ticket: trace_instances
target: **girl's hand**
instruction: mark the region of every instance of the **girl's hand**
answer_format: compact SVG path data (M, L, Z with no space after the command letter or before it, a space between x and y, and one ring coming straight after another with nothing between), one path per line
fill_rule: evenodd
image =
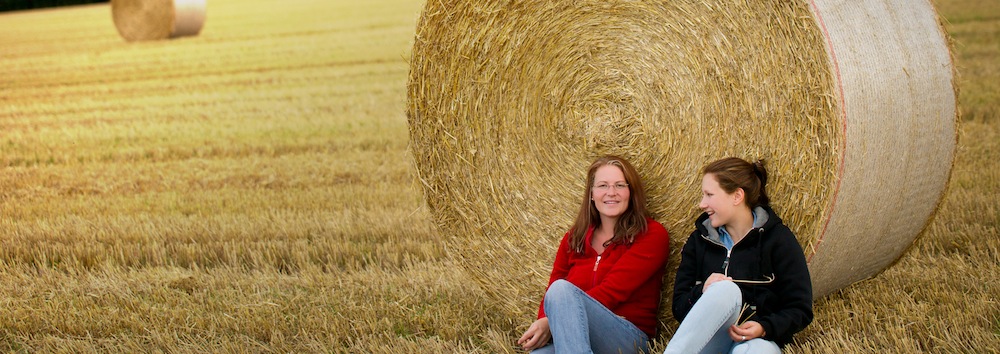
M547 317L536 320L521 337L517 342L524 350L531 351L539 348L547 344L551 338L551 334Z
M712 273L706 280L703 286L703 293L707 290L709 286L715 282L725 280L733 280L733 278L724 275L720 273Z
M763 328L757 321L748 321L738 326L736 325L730 326L728 333L733 341L738 343L756 338L764 337L765 333Z

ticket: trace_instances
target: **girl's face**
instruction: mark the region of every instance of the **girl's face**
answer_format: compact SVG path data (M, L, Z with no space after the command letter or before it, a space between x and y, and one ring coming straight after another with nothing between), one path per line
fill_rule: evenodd
M702 187L702 198L698 207L708 214L712 227L717 228L721 226L726 225L732 220L742 201L736 190L734 193L726 193L719 184L714 174L708 173L703 176Z
M624 213L629 208L630 194L630 190L623 173L617 166L611 165L600 166L595 173L592 189L591 197L595 206L602 218L608 218L615 219Z

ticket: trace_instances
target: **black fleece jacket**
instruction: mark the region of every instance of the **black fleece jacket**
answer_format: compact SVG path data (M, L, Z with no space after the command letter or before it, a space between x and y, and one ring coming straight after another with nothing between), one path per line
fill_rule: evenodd
M702 294L703 283L711 273L723 273L737 280L749 280L765 282L761 284L736 282L742 292L744 305L750 306L739 321L754 320L761 324L765 331L764 339L772 341L783 347L792 341L793 334L805 328L813 319L811 281L803 251L793 234L768 206L754 208L755 221L753 229L738 243L733 246L728 262L728 275L726 270L727 250L721 242L717 231L709 225L708 214L702 214L696 221L696 229L689 237L683 248L681 262L677 272L673 295L673 315L678 321L682 321ZM774 281L766 282L770 277Z

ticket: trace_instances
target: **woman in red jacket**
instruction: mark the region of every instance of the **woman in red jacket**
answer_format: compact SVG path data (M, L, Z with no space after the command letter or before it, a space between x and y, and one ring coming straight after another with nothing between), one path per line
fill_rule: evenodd
M604 352L625 353L648 352L648 340L655 336L662 278L669 253L669 237L664 227L649 217L646 207L646 195L638 173L626 160L616 156L604 156L593 162L588 170L586 188L576 220L560 242L546 292L538 311L538 318L517 342L524 349L539 353L573 353Z

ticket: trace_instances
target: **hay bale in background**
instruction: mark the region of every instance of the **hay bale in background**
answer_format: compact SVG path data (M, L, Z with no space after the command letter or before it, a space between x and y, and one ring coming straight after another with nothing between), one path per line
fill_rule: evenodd
M675 242L673 264L698 212L701 166L725 155L767 159L772 177L769 187L774 206L799 238L811 262L817 297L879 272L898 257L925 225L941 196L949 174L955 142L955 112L949 53L930 4L854 2L849 6L832 6L837 1L794 2L762 0L735 2L645 2L585 0L552 2L428 1L417 30L408 88L408 115L414 159L432 214L456 255L498 303L519 315L534 312L558 240L569 226L584 189L584 170L594 156L613 152L630 158L647 182L651 212L669 229ZM867 51L887 44L892 50Z
M129 41L156 40L195 35L199 33L205 21L205 0L112 0L112 13L115 26L122 37Z
M931 217L943 197L953 164L957 137L954 69L946 37L933 6L927 1L861 1L813 0L814 17L823 33L827 47L830 70L836 74L837 109L843 118L846 138L842 143L835 198L830 206L809 260L816 295L824 295L857 281L875 275L896 260L931 221Z

